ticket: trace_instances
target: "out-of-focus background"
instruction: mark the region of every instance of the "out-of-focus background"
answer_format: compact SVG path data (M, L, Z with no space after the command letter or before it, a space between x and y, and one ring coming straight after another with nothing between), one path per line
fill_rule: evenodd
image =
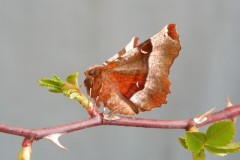
M71 101L61 95L49 94L46 89L38 86L37 80L42 77L49 77L56 73L64 79L68 74L78 71L80 74L79 83L83 82L84 78L83 72L90 66L101 63L111 57L127 44L133 36L138 36L143 41L157 32L168 23L176 23L178 32L180 34L182 49L171 69L171 93L168 98L168 104L158 109L135 116L160 119L182 119L189 118L215 107L219 110L224 107L227 96L231 97L233 103L240 103L240 52L240 2L231 0L227 1L219 0L206 1L176 0L161 1L153 0L138 1L134 0L123 0L119 1L103 0L99 1L87 0L80 1L74 0L43 0L39 1L31 0L0 0L0 123L8 124L30 128L42 128L88 118L86 112L77 102ZM162 159L173 160L182 160L191 159L191 154L178 144L178 137L184 135L184 130L178 130L150 129L108 126L103 126L79 131L63 136L60 140L70 151L63 151L47 140L42 140L33 144L32 160L52 159L64 160L68 159L109 160L120 160L127 159L143 160L147 159L156 160ZM22 137L14 136L0 133L0 159L15 159L20 148ZM231 155L223 158L215 157L207 153L207 158L212 160L227 159L235 160L239 159L239 154ZM240 140L239 122L236 139ZM200 130L205 131L206 126Z

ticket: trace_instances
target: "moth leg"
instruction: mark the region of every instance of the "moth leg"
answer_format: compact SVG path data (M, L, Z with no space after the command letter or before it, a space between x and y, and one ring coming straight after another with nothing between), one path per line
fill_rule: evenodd
M119 108L114 109L109 112L108 113L107 115L111 116L109 117L113 116L118 113L121 112L122 109L123 111L124 107L121 107Z
M117 109L115 110L110 111L109 113L105 114L106 112L107 107L104 106L103 111L103 113L104 119L109 120L116 120L121 118L115 115L117 113Z
M104 119L109 120L115 120L120 119L120 117L115 115L111 115L107 114L106 116L104 113Z

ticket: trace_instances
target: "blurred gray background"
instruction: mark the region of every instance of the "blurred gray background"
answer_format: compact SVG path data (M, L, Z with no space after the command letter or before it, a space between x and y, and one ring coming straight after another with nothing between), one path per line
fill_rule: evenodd
M135 117L141 117L161 119L182 119L189 118L215 107L219 110L225 106L226 96L231 97L233 103L239 103L240 91L239 87L240 77L240 31L240 1L220 0L205 1L179 0L156 1L152 0L139 1L135 0L123 0L119 1L103 0L99 1L87 0L82 1L72 0L43 0L39 1L31 0L0 0L0 123L3 123L30 128L42 128L83 119L88 117L84 109L77 103L62 96L48 93L46 89L38 86L37 80L42 77L49 77L56 73L64 79L68 74L78 71L80 73L79 84L84 80L83 72L90 66L101 63L111 57L127 44L133 36L138 36L142 42L157 32L168 23L176 23L181 40L182 49L171 70L172 92L168 98L168 104L159 109L141 114ZM171 160L182 160L191 159L191 154L179 145L177 138L184 135L184 130L178 130L150 129L108 126L103 126L79 131L64 136L59 140L71 151L64 151L45 139L34 143L33 148L32 160L52 159L63 160L97 160L143 160L147 159L156 160L164 159ZM15 160L23 137L14 136L0 133L0 159ZM239 154L231 155L227 157L216 157L207 153L207 159L215 160L226 159L236 160L240 158ZM237 123L237 140L240 140L239 123ZM200 129L205 132L206 127Z

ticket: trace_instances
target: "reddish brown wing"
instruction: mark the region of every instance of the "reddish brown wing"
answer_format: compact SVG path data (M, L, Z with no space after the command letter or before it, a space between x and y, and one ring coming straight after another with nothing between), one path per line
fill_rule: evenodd
M180 44L179 37L176 31L175 24L170 24L165 27L158 33L151 38L153 48L148 60L148 65L149 71L147 76L145 85L143 90L136 92L130 99L135 105L139 106L140 110L142 111L146 110L150 110L155 107L159 107L162 104L166 103L167 94L171 93L170 92L170 82L168 77L171 66L174 60L178 55L181 48Z
M161 104L166 103L166 97L169 92L170 84L168 77L170 67L180 50L180 46L177 32L174 24L169 24L153 37L134 48L126 52L127 53L122 52L116 56L107 61L102 65L91 68L85 72L86 76L85 85L88 91L92 88L92 97L98 101L103 101L104 105L111 110L118 110L119 113L124 114L135 114L141 111L151 110L152 108L161 106Z
M114 72L108 75L109 77L110 78L115 80L119 90L126 98L130 98L132 95L138 91L143 89L146 79L147 73L140 73L136 71L137 72L128 73Z

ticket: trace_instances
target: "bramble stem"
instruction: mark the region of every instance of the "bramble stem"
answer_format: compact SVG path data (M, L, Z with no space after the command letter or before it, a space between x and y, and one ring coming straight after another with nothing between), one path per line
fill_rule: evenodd
M0 124L0 132L8 134L16 135L37 140L44 138L45 136L57 133L68 133L92 127L103 125L127 126L136 127L150 128L173 129L187 129L192 126L201 127L208 124L225 119L230 119L236 117L240 115L240 105L233 105L235 106L228 107L220 111L210 114L206 116L207 120L202 123L198 124L194 123L194 118L179 120L165 120L147 119L143 118L125 117L120 117L120 119L114 120L106 120L102 114L97 114L90 118L74 122L46 128L38 129L30 129L18 127L13 126L4 124Z

